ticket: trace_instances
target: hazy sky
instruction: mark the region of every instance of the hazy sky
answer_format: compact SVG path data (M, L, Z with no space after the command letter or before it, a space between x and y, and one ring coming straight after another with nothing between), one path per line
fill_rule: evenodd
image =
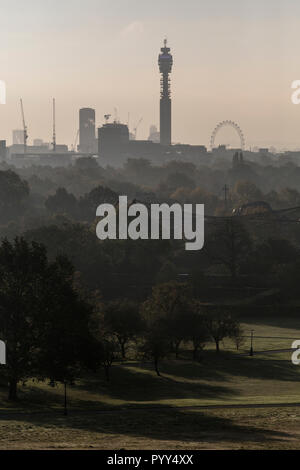
M103 124L103 114L113 113L117 107L120 119L126 123L130 112L130 127L134 128L141 116L143 120L138 132L138 138L147 138L150 124L159 124L159 77L157 59L164 36L168 37L174 58L172 79L173 117L173 141L208 145L212 130L219 121L229 119L236 121L244 131L247 147L255 145L300 148L300 107L291 103L291 82L300 78L300 4L297 0L84 0L0 0L0 80L5 80L7 85L7 105L0 105L0 137L11 141L11 129L22 127L18 98L23 98L30 140L40 138L50 142L52 132L51 113L52 96L57 98L57 143L73 143L78 126L78 108L83 107L95 107L97 115L97 125ZM220 132L217 143L237 144L237 139L233 130Z

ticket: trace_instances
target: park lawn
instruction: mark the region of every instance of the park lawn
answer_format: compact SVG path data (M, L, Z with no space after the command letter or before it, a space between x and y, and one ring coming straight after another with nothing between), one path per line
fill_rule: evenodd
M268 354L251 357L231 351L222 351L219 355L213 350L204 351L202 362L198 363L185 359L176 360L172 359L164 361L161 365L161 377L157 377L150 362L146 364L131 362L124 364L115 364L111 371L111 381L107 383L102 370L97 374L87 376L79 381L72 387L68 387L68 402L70 408L93 409L110 409L116 407L133 407L168 406L177 407L230 404L293 403L300 403L300 368L291 363L291 353ZM7 390L5 386L0 389L0 408L34 409L61 408L63 404L63 386L52 388L46 383L40 383L29 381L25 387L19 386L19 401L15 404L8 403L6 399Z
M183 349L179 360L170 357L161 364L161 377L157 377L151 364L131 361L115 364L111 372L111 381L107 384L103 371L87 376L68 389L69 416L63 416L63 386L52 388L46 383L29 381L25 386L19 386L19 400L15 405L6 401L7 389L2 382L0 389L0 448L85 448L116 449L120 448L137 449L268 448L300 448L300 407L293 408L292 404L300 403L300 366L294 366L291 362L291 352L285 352L248 356L248 343L237 352L231 341L226 339L219 355L215 352L213 343L202 352L202 362L191 362L191 350ZM300 328L293 329L291 324L264 324L258 321L254 323L246 322L244 328L254 329L258 336L300 337ZM258 345L254 339L254 350L273 349L284 349L290 347L289 340L282 345L282 339L271 339L271 343ZM249 408L229 408L207 409L201 407L208 405L235 405L247 405ZM256 404L285 404L291 406L279 408L250 408Z
M242 323L245 336L247 336L244 348L250 349L250 342L251 330L253 330L254 341L253 341L254 351L258 351L276 349L286 349L290 348L294 340L299 339L300 341L300 318L278 318L270 319L272 318L258 320L257 318L251 321L248 319Z
M17 417L3 417L0 422L0 449L25 449L66 450L76 449L89 450L93 449L106 450L139 450L143 449L158 450L245 449L300 449L300 408L289 407L282 409L274 408L254 409L235 409L201 410L195 409L183 410L174 408L158 410L119 410L115 412L97 414L96 412L73 413L66 417L58 413L27 414Z

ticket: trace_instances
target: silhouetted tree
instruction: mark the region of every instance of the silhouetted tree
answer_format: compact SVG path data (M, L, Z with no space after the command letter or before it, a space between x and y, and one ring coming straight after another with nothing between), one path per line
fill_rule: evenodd
M74 195L67 192L65 188L58 188L55 195L49 196L45 202L45 206L50 213L55 214L66 214L72 217L76 216L77 210L77 200Z
M139 334L141 333L143 325L141 316L139 312L139 308L138 303L125 299L110 302L105 306L104 321L104 329L116 338L119 343L121 350L122 358L126 359L126 349L129 341L136 339Z
M0 217L3 221L11 219L17 215L19 215L23 207L25 201L29 195L29 187L27 181L22 180L20 176L11 170L5 171L0 171Z
M216 345L216 351L219 352L220 348L220 342L226 337L231 337L237 329L239 324L238 321L229 314L220 310L215 310L205 315L205 326L207 331L210 336L214 341Z
M251 240L246 230L237 217L230 217L232 218L225 219L210 235L204 249L210 260L218 264L222 264L227 267L231 275L232 280L235 280L238 274L240 265L251 249Z
M49 275L47 285L47 289L42 297L43 309L38 318L39 332L39 345L38 366L39 376L43 378L49 378L52 382L73 383L83 369L88 368L96 371L97 361L92 349L93 339L89 327L93 311L92 305L88 303L76 285L73 267L67 258L60 256L48 268Z
M184 328L186 323L185 318L185 314L190 298L191 293L187 284L171 281L173 282L164 283L153 287L151 296L147 302L147 309L157 313L155 314L161 318L161 327L165 330L174 349L177 358L178 358L180 345L184 338L185 333Z
M17 238L13 244L4 239L0 247L0 333L7 346L7 363L5 371L9 384L9 398L13 400L17 399L17 383L32 376L47 377L58 380L67 378L66 370L71 369L80 358L85 355L83 344L86 344L89 308L85 302L81 301L73 287L73 269L68 260L61 257L51 263L47 259L46 247L35 242L29 243L22 238Z
M185 314L185 324L184 328L185 340L191 341L193 345L193 359L194 361L199 359L199 351L202 351L206 343L210 338L207 328L206 319L198 302L192 301L194 302L190 302Z

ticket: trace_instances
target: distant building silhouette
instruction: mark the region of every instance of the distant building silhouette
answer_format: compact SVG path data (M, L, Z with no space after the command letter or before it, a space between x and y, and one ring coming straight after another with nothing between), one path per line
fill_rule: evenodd
M160 133L158 131L156 126L155 125L151 125L150 127L149 136L148 140L153 142L155 143L159 143L160 141Z
M6 142L5 140L0 140L0 162L6 160L7 153Z
M95 110L90 108L82 108L79 112L79 145L78 150L83 153L95 153L97 150L95 130Z
M24 144L24 131L19 129L12 131L12 137L13 145L19 145Z
M112 123L105 123L102 127L98 129L98 153L102 158L111 163L115 163L124 157L124 153L126 152L129 141L129 130L127 125L115 121Z
M167 40L165 40L163 49L161 47L161 53L158 60L159 68L161 75L161 85L160 108L160 143L163 145L171 145L171 97L170 80L169 76L172 70L173 61L173 57L170 53L170 49L167 45Z

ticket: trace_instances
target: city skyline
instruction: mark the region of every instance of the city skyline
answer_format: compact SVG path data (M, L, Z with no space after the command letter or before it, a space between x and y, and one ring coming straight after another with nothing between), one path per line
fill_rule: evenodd
M158 0L144 6L135 0L129 1L126 8L120 0L111 5L101 1L87 0L82 11L82 2L66 0L62 2L28 0L26 11L16 8L21 2L1 0L0 47L1 79L7 82L7 104L0 106L0 138L11 142L12 129L22 128L19 99L23 98L30 143L37 137L50 142L52 135L52 97L57 99L57 143L73 144L78 127L78 109L88 107L96 109L96 127L104 124L104 114L113 113L116 107L120 121L126 123L130 114L129 128L133 130L139 120L143 117L138 133L138 139L148 138L150 124L159 127L159 73L157 67L157 58L163 39L167 36L175 61L172 77L172 125L173 142L209 145L210 135L219 121L231 119L238 123L245 133L247 147L272 145L279 148L300 148L298 125L300 121L300 107L291 103L291 83L300 77L295 56L295 45L299 39L300 21L300 6L293 0L283 3L278 1L254 2L250 5L240 5L236 0L204 2L191 0L184 3L166 0L161 6ZM232 131L223 131L217 143L228 143L234 146L238 139Z

